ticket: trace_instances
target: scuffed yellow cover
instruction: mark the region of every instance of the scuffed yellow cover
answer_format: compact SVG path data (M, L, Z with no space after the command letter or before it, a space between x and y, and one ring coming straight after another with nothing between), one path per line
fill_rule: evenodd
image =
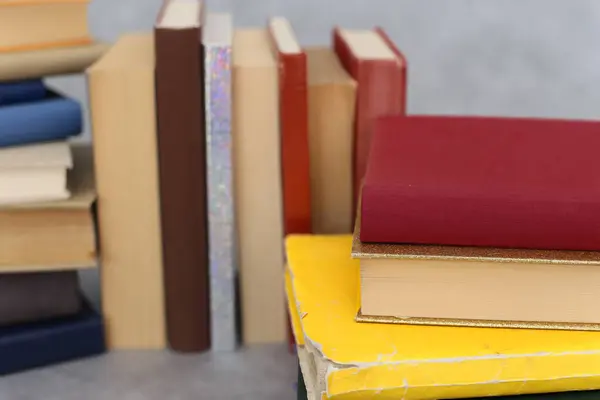
M350 258L352 238L348 236L323 236L301 235L288 237L286 241L288 265L286 287L296 335L320 351L330 363L327 373L327 395L329 399L354 399L371 398L416 400L421 399L459 398L594 389L600 389L600 332L552 331L413 326L356 323L354 319L358 309L357 294L359 290L359 262Z

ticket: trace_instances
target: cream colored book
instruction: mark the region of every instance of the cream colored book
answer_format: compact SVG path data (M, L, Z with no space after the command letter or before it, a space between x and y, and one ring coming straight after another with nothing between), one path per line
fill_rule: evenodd
M353 135L357 84L344 69L334 51L328 48L317 47L306 49L308 61L309 129L313 233L322 234L334 234L351 233L354 219L354 212L352 208L353 184L352 166L353 160Z
M234 187L239 240L239 257L240 267L243 341L247 344L284 341L286 337L286 316L283 287L284 270L281 171L279 125L278 65L271 51L267 29L246 29L235 31L233 43L233 106Z
M0 52L14 52L50 48L87 45L92 42L90 37L87 18L89 0L0 0Z
M158 349L166 346L161 233L160 227L157 158L154 69L154 42L152 34L132 34L123 36L105 56L88 70L88 75L98 198L98 215L101 255L102 301L108 347L122 349Z

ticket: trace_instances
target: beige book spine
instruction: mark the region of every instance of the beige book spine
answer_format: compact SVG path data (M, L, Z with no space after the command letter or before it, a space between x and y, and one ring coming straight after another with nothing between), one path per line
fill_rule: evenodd
M315 234L344 234L351 233L354 219L354 212L352 208L353 184L352 162L353 152L353 133L356 97L356 83L350 79L345 81L319 82L309 82L308 94L309 100L309 131L313 230ZM307 52L311 66L310 58L318 55L313 52Z
M243 340L245 344L283 342L286 338L286 316L283 283L284 272L281 169L280 159L278 73L276 62L254 66L236 62L236 47L238 31L234 37L233 101L232 107L233 117L234 183L238 227Z
M130 65L124 61L100 63L88 70L98 204L98 216L101 262L102 302L108 348L116 349L158 349L166 347L165 321L157 163L153 36L149 35L130 35L121 39L105 57L124 58L130 53L137 59ZM127 47L115 55L109 54L120 46Z

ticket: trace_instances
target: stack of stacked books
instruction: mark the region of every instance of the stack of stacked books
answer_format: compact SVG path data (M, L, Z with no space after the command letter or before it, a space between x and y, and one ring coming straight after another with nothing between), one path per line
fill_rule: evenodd
M106 46L92 43L87 32L87 3L75 1L2 1L0 5L0 24L6 33L0 40L0 375L102 352L104 348L102 320L81 295L77 270L96 267L96 237L93 208L96 196L90 148L71 145L68 139L81 133L83 122L82 109L79 103L48 88L41 79L46 76L79 72L101 55Z
M544 393L573 392L570 398L593 398L600 393L574 393L600 388L600 319L597 309L600 293L596 278L600 273L600 164L594 150L600 143L598 122L516 119L441 117L387 117L375 119L368 165L363 184L354 236L290 236L287 240L288 267L286 285L307 395L309 399L384 398L423 399L470 398Z

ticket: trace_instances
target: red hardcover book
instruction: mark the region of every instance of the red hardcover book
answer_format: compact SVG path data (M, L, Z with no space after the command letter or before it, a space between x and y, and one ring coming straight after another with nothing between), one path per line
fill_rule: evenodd
M600 250L600 158L597 150L600 146L600 123L587 121L451 117L386 117L377 121L369 163L362 193L361 228L360 238L362 242L402 243L569 250Z
M311 207L308 129L308 100L307 77L307 62L306 55L298 43L291 26L285 18L276 17L269 20L268 26L272 41L274 53L279 62L280 111L281 137L281 151L284 217L284 229L286 234L311 233Z
M206 181L206 155L204 113L203 49L201 43L201 38L204 10L202 0L185 2L171 0L164 3L155 28L157 126L160 185L164 275L167 333L169 344L173 350L184 352L195 352L210 349L210 320Z
M336 28L333 33L333 43L334 49L347 72L358 82L357 93L357 106L355 123L354 180L354 211L356 209L361 183L365 173L371 144L372 126L376 118L389 115L405 115L406 111L407 63L403 55L381 28L376 28L372 30L348 30Z

